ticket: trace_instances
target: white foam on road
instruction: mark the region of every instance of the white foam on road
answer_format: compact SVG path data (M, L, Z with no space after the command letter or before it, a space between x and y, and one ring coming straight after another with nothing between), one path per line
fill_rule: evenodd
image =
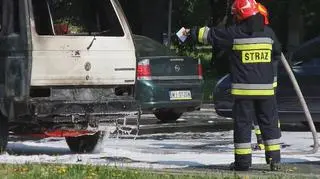
M51 163L74 164L85 164L102 165L121 166L151 168L180 168L194 166L199 166L225 164L233 163L233 143L232 145L233 131L228 132L208 133L184 133L168 134L148 135L140 136L137 140L125 139L105 139L100 147L92 154L72 154L69 150L67 145L63 139L55 140L48 139L42 140L32 141L10 142L8 146L9 154L0 155L0 163ZM287 147L282 150L284 152L305 151L310 150L313 141L311 133L301 132L284 132L281 140ZM295 162L320 161L320 153L310 155L282 155L282 161L288 163ZM253 164L261 164L265 163L264 154L263 150L253 153Z

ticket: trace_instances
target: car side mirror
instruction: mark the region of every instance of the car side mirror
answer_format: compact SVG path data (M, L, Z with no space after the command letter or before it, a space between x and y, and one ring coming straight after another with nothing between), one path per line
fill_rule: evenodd
M62 23L60 24L54 24L54 28L56 36L57 35L64 35L68 34L69 30L68 28L68 24Z

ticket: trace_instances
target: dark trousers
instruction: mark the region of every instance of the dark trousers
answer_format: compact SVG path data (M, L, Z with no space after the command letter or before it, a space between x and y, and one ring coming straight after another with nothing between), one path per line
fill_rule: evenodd
M243 166L251 166L251 133L252 125L254 117L257 117L257 122L260 128L262 135L263 140L265 144L266 158L267 163L270 163L270 161L276 162L280 162L280 130L278 127L278 120L274 96L266 99L235 99L233 110L234 126L234 133L235 155L235 164Z
M254 115L253 118L253 128L256 135L258 145L259 144L263 144L262 134L258 123L257 116ZM278 115L278 111L276 110L275 110L275 114L274 114L275 116L274 117L278 119L278 128L280 129L280 133L281 131L280 124L280 120ZM274 104L276 109L277 109L277 103L276 98L272 98L274 99ZM280 134L281 136L281 132Z

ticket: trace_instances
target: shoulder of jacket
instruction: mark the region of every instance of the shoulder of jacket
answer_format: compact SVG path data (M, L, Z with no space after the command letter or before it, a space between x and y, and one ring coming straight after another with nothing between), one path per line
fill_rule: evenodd
M269 26L265 26L265 31L270 33L274 33L273 29Z

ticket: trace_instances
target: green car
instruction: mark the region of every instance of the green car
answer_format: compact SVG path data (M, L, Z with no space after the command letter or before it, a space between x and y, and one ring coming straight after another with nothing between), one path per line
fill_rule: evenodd
M202 68L200 60L196 60L190 57L178 56L163 45L153 40L143 36L134 36L134 41L138 60L137 61L137 75L136 92L136 99L140 102L143 113L153 113L161 122L169 122L176 121L184 112L188 112L200 109L200 106L202 102L203 94L203 83Z

